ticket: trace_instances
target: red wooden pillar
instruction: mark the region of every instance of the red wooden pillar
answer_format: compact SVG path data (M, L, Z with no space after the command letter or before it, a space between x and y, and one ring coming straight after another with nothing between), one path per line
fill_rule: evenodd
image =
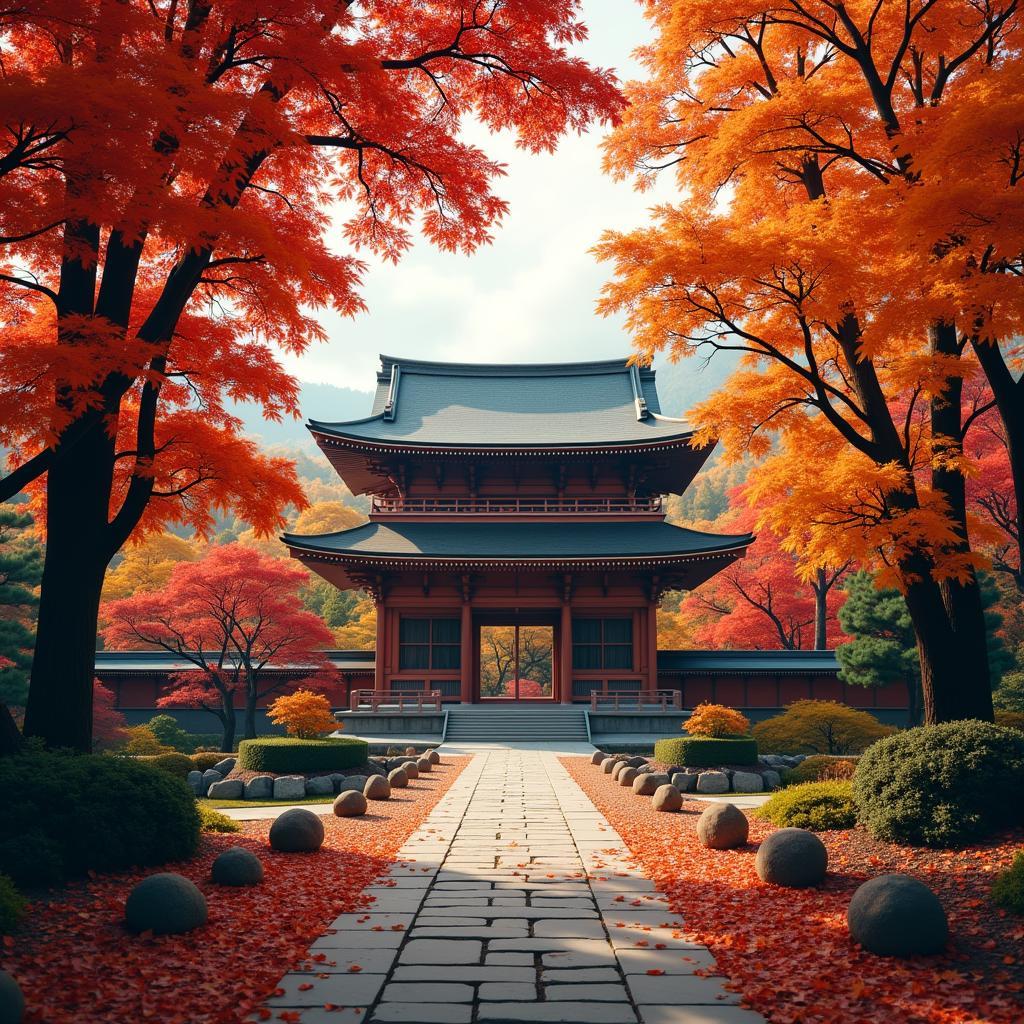
M387 646L387 637L386 608L383 601L377 600L375 604L376 612L376 643L374 689L379 691L385 689L385 666Z
M559 636L559 658L560 664L559 679L560 699L563 704L572 704L572 630L571 607L569 601L563 601L561 608L561 614Z
M470 601L464 600L461 607L461 622L460 639L461 643L460 664L460 699L463 704L473 704L473 675L474 661L472 615Z
M648 606L647 623L647 653L649 689L657 689L658 685L657 656L657 617L658 601L651 601Z

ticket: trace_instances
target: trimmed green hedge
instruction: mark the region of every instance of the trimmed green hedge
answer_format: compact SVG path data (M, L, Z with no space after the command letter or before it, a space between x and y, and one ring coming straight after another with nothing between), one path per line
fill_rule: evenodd
M307 739L284 737L268 737L242 741L239 746L238 765L239 769L276 773L298 773L341 770L363 764L368 758L369 746L367 742L353 738Z
M130 758L106 755L77 755L66 752L47 752L31 746L17 755L0 757L0 793L4 794L0 817L0 869L20 885L51 884L92 871L113 871L186 859L195 853L199 836L199 820L194 794L184 781Z
M991 889L991 899L999 906L1019 914L1024 914L1024 852L1018 852L1009 868L997 875Z
M693 737L680 737L658 740L655 745L654 754L655 760L670 765L681 766L712 767L720 765L752 765L757 763L758 749L756 741L750 737L728 738Z
M876 838L895 843L943 847L958 846L1024 820L1024 733L981 721L969 720L909 729L874 743L860 758L852 786L860 820Z
M752 811L755 816L781 827L794 827L817 831L851 829L856 823L856 807L853 800L851 783L842 781L824 781L799 784L777 792L765 803Z

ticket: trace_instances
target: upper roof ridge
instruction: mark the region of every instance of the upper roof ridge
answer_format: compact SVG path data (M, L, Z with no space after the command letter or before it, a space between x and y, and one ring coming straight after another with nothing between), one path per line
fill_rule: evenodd
M451 362L407 358L383 354L379 355L382 367L378 372L378 380L390 379L394 366L400 366L402 372L433 373L450 376L535 376L554 375L563 376L614 373L630 373L632 364L641 375L654 377L655 371L652 367L629 363L630 356L613 359L567 362L501 363Z

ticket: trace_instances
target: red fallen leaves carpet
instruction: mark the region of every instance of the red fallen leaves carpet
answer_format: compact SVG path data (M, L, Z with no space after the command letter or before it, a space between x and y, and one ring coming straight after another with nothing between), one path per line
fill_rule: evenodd
M278 854L267 843L270 821L245 822L238 834L203 834L198 855L190 861L126 874L100 876L71 886L32 906L26 924L14 938L6 937L0 965L19 981L29 1006L25 1021L36 1024L107 1024L148 1021L164 1024L226 1024L242 1020L268 996L282 977L337 915L371 905L359 900L360 892L393 863L395 854L461 772L469 758L450 758L388 801L371 803L369 813L359 818L322 817L326 833L324 846L317 854ZM209 924L187 935L145 938L129 935L122 926L124 902L133 883L156 871L176 871L192 879L209 898ZM209 882L211 862L223 849L238 845L250 849L263 859L265 880L253 888L220 887Z
M687 801L681 814L655 813L647 799L617 785L585 758L564 758L565 767L620 834L644 872L669 898L672 909L684 917L687 937L711 947L721 973L730 977L743 1002L777 1024L1016 1024L1024 1023L1024 919L997 909L988 898L992 879L1024 844L1024 829L1008 833L986 844L955 851L899 847L873 840L863 829L820 834L828 850L830 872L823 887L807 890L785 889L761 884L753 868L757 843L774 828L751 817L750 845L735 851L709 851L696 839L695 822L707 804ZM945 955L904 960L873 956L850 942L845 915L853 891L871 876L900 870L920 878L937 892L949 917L952 940Z

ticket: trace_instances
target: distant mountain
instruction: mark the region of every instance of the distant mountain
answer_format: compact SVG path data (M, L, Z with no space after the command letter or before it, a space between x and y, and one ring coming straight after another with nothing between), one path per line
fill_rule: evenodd
M737 365L740 354L729 352L718 352L706 365L703 357L691 357L674 364L658 359L654 362L657 389L663 414L668 416L681 417L695 404L707 398L721 387Z

